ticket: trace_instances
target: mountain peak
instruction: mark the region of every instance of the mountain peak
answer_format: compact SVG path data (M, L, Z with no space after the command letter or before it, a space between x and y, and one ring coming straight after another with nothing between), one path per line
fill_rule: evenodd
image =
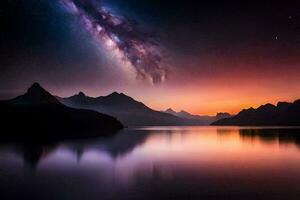
M277 105L277 107L289 105L292 103L286 102L278 102Z
M81 90L78 94L78 96L82 97L86 97L85 92L84 94Z
M228 118L232 117L230 113L224 112L220 112L219 114L218 112L216 116L217 120L218 120L226 118Z
M257 109L255 110L264 112L268 111L268 112L272 111L276 109L276 108L277 107L272 104L268 103L268 104L263 105L257 108Z
M116 92L114 92L109 95L120 95L120 93L119 93L115 91Z
M27 93L31 93L42 92L48 92L43 88L42 88L40 84L36 82L34 83L33 83L29 89L28 88Z
M31 87L34 87L41 88L41 86L38 82L34 82Z
M187 114L191 115L189 112L182 110L178 113L183 114Z
M300 104L300 99L296 100L295 99L294 104Z
M24 105L32 105L51 104L61 104L58 100L42 87L39 83L36 82L32 84L24 95L18 97L12 100L10 100L10 103Z
M114 92L110 94L105 97L116 97L120 96L120 93L116 92Z
M172 108L168 108L165 112L170 112L175 113L177 112L172 109Z
M105 97L114 98L122 98L125 99L123 98L131 99L132 99L132 98L128 96L123 93L114 92Z

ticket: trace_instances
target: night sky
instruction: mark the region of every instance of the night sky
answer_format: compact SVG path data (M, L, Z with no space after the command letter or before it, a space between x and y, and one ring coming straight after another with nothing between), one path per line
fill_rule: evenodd
M82 91L91 96L105 95L114 91L123 92L145 103L154 109L161 110L171 107L177 110L183 109L196 114L214 114L221 111L235 113L241 109L270 102L275 103L279 101L292 101L300 97L300 1L212 1L138 0L2 0L0 4L0 21L1 25L0 40L0 98L8 98L23 93L30 84L37 81L54 94L62 96L69 96Z

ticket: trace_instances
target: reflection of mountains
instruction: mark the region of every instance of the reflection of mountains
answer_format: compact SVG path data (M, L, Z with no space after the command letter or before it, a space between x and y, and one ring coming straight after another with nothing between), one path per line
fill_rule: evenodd
M281 144L287 144L291 143L296 145L300 147L300 129L283 128L277 129L272 128L266 129L268 128L264 129L241 129L240 128L239 133L243 140L244 139L248 139L252 140L259 139L260 141L267 142L272 142L277 141Z
M73 142L65 143L64 145L69 149L70 149L78 154L76 155L80 158L83 153L87 150L96 150L104 152L109 154L112 158L116 158L121 157L129 153L133 150L138 146L144 143L149 135L147 131L139 131L137 135L136 131L135 133L130 132L130 130L126 130L122 131L116 135L117 136L104 138L97 140L89 140Z
M47 143L42 144L34 143L22 143L10 145L9 151L17 154L18 155L22 156L27 166L34 168L38 165L40 161L48 157L60 147L62 146L73 152L77 156L77 160L80 160L81 157L86 151L91 150L100 151L98 152L106 153L113 159L126 155L132 151L138 146L144 143L149 135L147 131L139 131L137 135L137 133L132 134L129 130L125 130L114 136L90 140L79 140L60 143ZM0 148L0 152L6 150L7 144L1 144Z

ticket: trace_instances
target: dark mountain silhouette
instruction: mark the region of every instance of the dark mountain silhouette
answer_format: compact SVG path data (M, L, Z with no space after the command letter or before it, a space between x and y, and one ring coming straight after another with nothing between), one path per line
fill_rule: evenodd
M217 120L218 120L232 117L233 115L230 114L226 112L219 112L221 113L217 113L216 117L215 115L216 119Z
M0 118L2 126L1 128L6 131L1 131L1 138L30 139L56 139L71 138L95 136L108 135L115 131L122 129L123 125L113 117L93 111L70 108L60 103L57 99L44 89L37 83L34 83L28 90L27 93L14 99L6 101L1 101L0 106Z
M58 100L47 91L43 88L41 87L39 83L35 83L26 91L28 92L23 95L19 96L11 100L6 101L10 104L19 105L38 105L53 104L57 104L57 105L61 104Z
M194 115L189 113L185 111L176 112L171 108L168 109L164 112L167 113L168 113L189 121L194 123L196 125L209 125L214 122L218 120L230 117L232 116L228 113L219 113L215 116L211 116L203 115L205 116L198 115Z
M176 116L177 114L178 113L171 108L170 108L165 111L163 112L171 114Z
M300 126L300 99L292 103L282 102L278 102L277 106L270 104L263 105L256 109L252 108L243 110L235 116L230 118L220 120L216 122L212 123L212 125L228 125L253 126L251 125L260 126Z
M113 116L120 120L124 124L128 126L138 126L171 125L186 125L187 122L178 117L167 113L156 111L148 107L141 102L139 102L128 96L122 93L115 92L107 96L102 96L94 98L86 96L82 91L78 94L67 98L56 97L65 105L75 108L88 109L93 110Z

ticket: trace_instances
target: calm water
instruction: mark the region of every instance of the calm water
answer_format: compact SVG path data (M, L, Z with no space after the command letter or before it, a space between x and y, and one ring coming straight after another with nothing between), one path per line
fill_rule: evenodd
M57 199L216 199L300 199L300 129L279 128L199 127L148 127L142 128L125 130L112 137L99 139L71 141L45 145L37 144L0 144L0 192L2 199Z

